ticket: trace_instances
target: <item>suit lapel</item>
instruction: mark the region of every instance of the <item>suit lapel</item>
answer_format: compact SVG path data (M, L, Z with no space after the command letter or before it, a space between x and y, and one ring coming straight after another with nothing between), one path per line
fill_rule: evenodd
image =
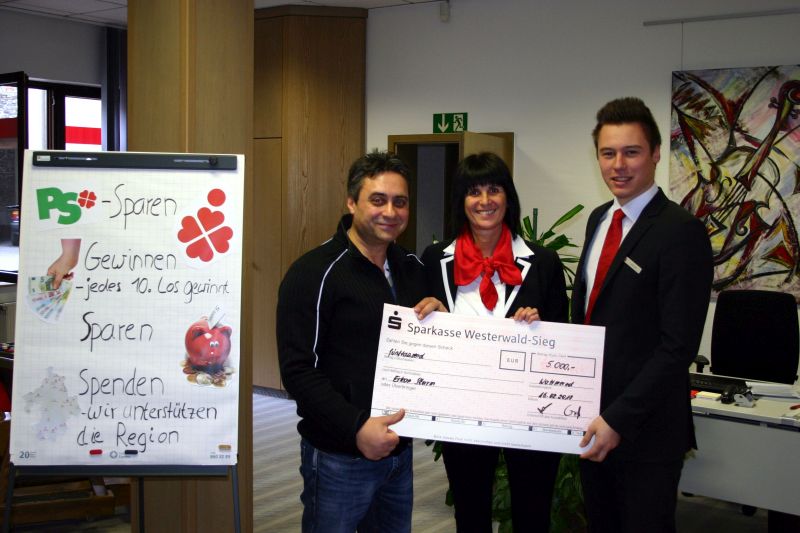
M516 286L508 285L505 286L505 306L503 315L507 317L510 309L522 286L522 284ZM515 261L516 266L520 269L523 284L531 269L531 257L518 257Z
M573 287L572 300L572 319L574 323L583 323L584 319L586 302L586 295L585 262L587 259L590 242L595 233L600 220L603 214L609 209L613 202L609 202L602 205L593 211L587 223L584 245L579 260Z
M442 284L446 301L445 303L449 311L452 312L454 308L454 302L457 289L454 277L454 240L442 250L442 257L439 261Z
M454 308L454 302L457 291L456 283L454 277L454 256L448 256L441 259L442 270L444 278L443 278L448 307L451 312Z
M512 247L515 260L515 264L520 271L522 283L516 286L505 285L505 303L503 311L503 316L508 317L514 303L521 290L525 280L532 270L536 259L533 249L519 236L513 236Z
M601 300L604 292L613 281L616 273L639 241L647 232L654 223L654 218L663 208L668 200L660 188L655 197L648 203L635 223L623 240L610 266L602 287L597 297L597 301Z

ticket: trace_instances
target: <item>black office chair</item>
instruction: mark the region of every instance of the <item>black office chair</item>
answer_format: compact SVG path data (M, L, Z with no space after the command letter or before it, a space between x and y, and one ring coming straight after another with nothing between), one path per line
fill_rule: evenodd
M711 349L711 373L749 379L791 384L796 381L800 348L800 334L797 305L793 296L785 293L757 290L726 290L719 293L713 323Z

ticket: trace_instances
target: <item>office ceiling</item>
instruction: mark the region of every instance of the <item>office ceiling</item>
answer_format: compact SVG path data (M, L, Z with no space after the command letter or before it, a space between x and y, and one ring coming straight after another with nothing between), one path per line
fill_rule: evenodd
M68 19L93 24L123 28L127 26L127 0L0 0L0 10L10 10L29 14ZM256 9L288 4L315 6L353 7L370 9L400 5L431 2L440 0L254 0L254 5Z

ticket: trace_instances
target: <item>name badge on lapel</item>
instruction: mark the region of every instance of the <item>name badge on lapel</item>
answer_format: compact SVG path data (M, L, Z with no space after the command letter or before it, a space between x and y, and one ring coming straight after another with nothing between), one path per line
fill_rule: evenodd
M629 257L626 257L624 261L625 264L630 268L637 274L641 273L642 269L638 264Z

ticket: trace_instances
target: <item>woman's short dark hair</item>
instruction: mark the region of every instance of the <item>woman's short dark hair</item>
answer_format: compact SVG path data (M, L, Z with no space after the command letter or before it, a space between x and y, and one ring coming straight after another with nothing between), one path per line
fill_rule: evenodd
M506 195L507 206L504 221L514 235L519 235L521 231L520 215L521 211L518 194L514 185L510 170L504 161L494 153L484 152L465 157L458 165L453 177L451 212L451 218L453 225L453 231L458 235L468 223L464 207L464 201L469 190L475 187L485 185L496 185L502 187Z
M347 196L357 202L359 194L365 178L374 178L379 175L388 172L393 172L399 174L408 182L411 177L411 170L403 161L390 152L373 151L356 160L349 169L347 185Z

